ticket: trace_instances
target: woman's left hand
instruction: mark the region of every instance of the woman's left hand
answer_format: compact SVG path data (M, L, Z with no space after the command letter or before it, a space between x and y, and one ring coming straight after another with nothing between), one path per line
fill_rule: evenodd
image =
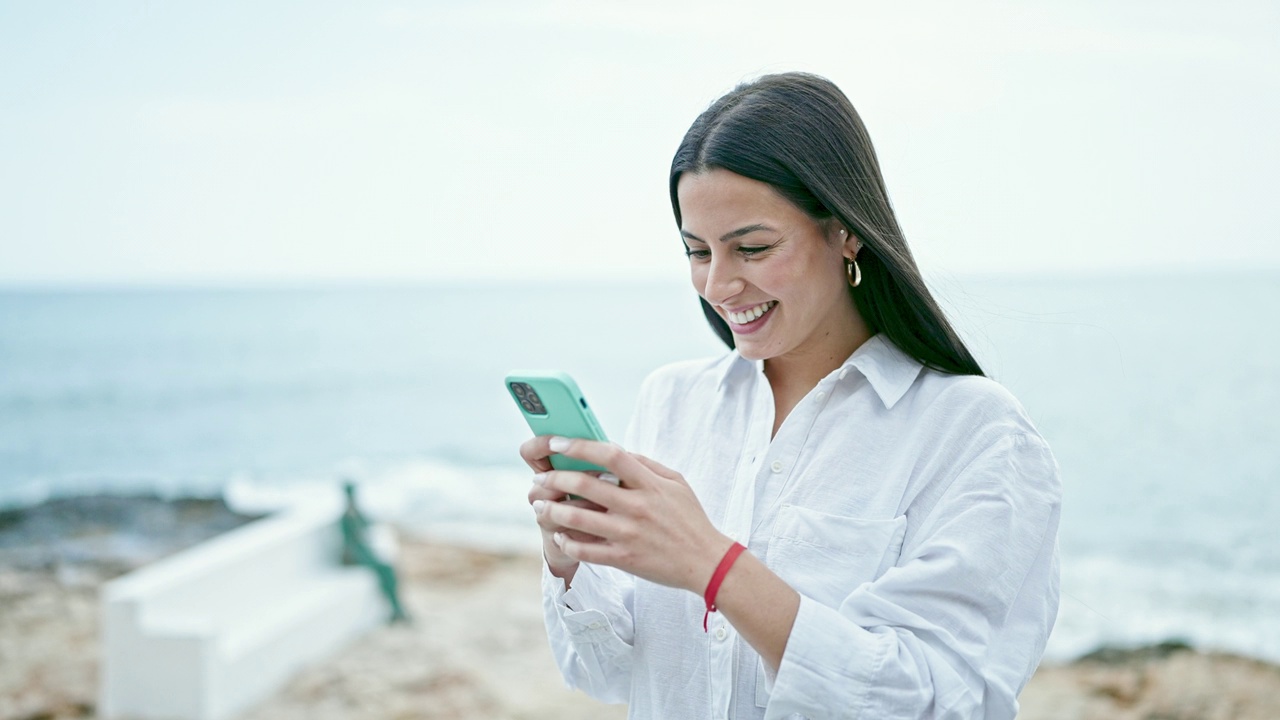
M602 507L603 511L551 502L543 505L541 511L552 522L602 539L594 542L575 540L559 535L555 538L563 553L580 561L612 566L653 582L701 594L719 562L734 541L714 528L691 489L680 474L644 456L629 453L617 445L582 439L552 439L552 451L604 467L621 480L618 487L588 473L554 469L537 477L546 488L582 497Z

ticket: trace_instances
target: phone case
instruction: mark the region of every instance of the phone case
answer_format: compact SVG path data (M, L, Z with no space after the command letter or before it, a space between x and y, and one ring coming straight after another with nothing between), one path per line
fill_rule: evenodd
M521 411L534 434L607 441L605 434L574 380L564 372L530 371L513 371L505 377L506 388ZM607 471L596 465L554 453L549 459L555 469L586 471ZM524 383L533 388L546 412L534 413L525 407L515 388L515 383Z

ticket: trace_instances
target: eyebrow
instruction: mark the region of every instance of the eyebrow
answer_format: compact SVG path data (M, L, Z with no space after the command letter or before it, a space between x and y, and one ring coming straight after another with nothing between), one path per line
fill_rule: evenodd
M739 228L723 235L719 238L720 242L725 242L758 231L776 231L775 229L765 224L758 223ZM706 241L687 231L682 229L681 234L683 237L705 243Z

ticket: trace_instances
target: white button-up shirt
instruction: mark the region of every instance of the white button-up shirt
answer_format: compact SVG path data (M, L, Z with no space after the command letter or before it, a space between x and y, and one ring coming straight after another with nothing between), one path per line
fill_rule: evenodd
M624 446L682 472L717 528L744 545L802 596L799 609L776 676L721 615L712 614L709 633L702 630L703 599L692 593L655 584L605 566L581 565L567 593L562 582L544 571L545 618L553 652L568 684L608 702L629 702L632 718L1013 718L1017 696L1039 662L1057 611L1059 574L1056 547L1061 491L1055 459L1016 400L998 384L982 377L948 375L924 367L877 334L819 383L791 412L771 440L775 403L761 364L730 353L718 359L673 364L655 372L644 382Z

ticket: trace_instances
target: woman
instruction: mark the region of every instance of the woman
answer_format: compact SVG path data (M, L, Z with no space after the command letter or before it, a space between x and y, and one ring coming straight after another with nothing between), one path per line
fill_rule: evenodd
M1056 614L1058 595L1056 541L1061 488L1052 454L1014 398L984 375L926 290L894 217L868 136L851 104L832 83L812 75L791 73L764 77L723 96L694 122L674 157L669 187L693 282L711 326L733 351L720 358L665 366L644 382L625 446L538 436L522 445L521 455L537 473L530 496L544 539L546 620L553 651L568 683L606 701L629 702L632 718L868 717L1012 718L1021 689L1038 664ZM552 470L546 458L555 451L594 462L620 478L618 487L588 474Z

